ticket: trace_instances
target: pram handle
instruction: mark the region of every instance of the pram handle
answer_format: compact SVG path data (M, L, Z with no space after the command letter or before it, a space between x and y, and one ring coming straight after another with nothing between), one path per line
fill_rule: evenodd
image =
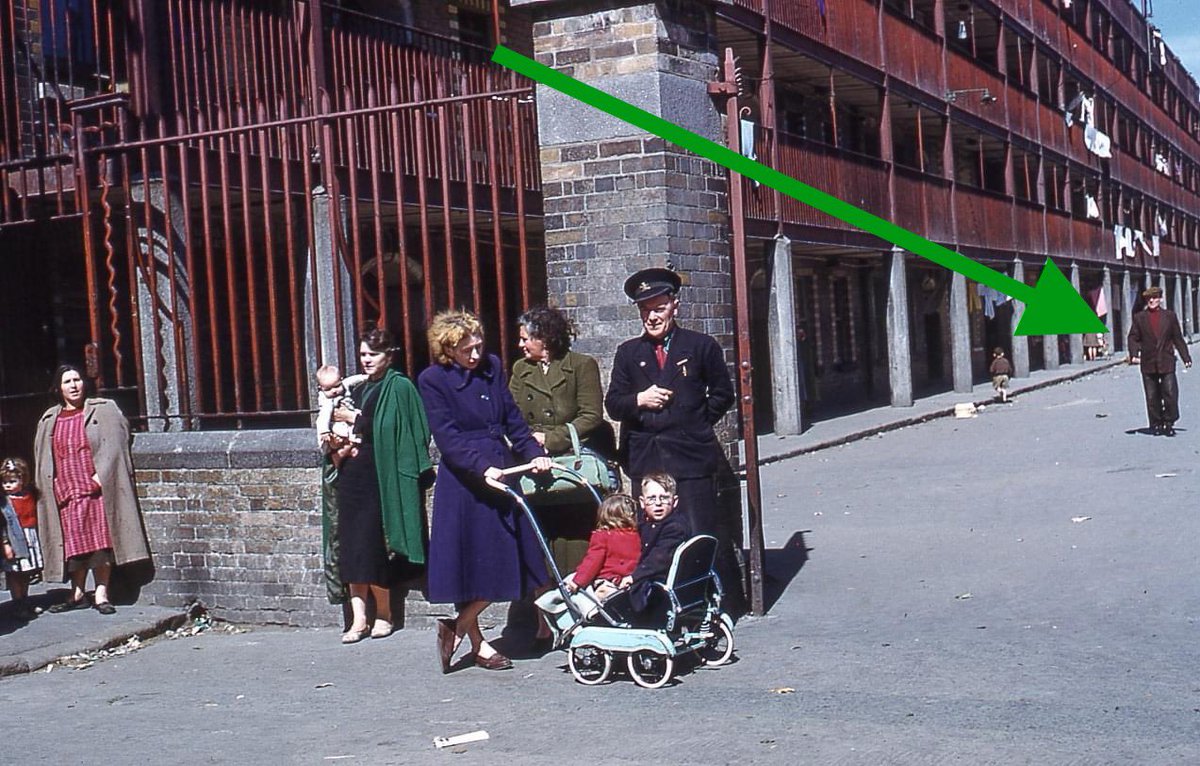
M522 474L533 471L535 467L535 462L529 462L524 464L501 469L501 476L508 476ZM582 478L578 473L564 466L553 464L549 470L552 472L556 470L574 477ZM498 480L489 478L485 480L488 485L498 490L503 491L509 488L507 484Z
M507 476L518 474L522 474L533 470L534 466L534 462L530 462L524 464L507 468L501 469L501 476ZM490 478L484 479L488 485L498 490L503 491L509 489L508 485L504 482Z

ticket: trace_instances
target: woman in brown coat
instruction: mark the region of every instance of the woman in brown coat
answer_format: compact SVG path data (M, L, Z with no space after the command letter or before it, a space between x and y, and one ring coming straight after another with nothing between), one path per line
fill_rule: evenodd
M95 588L93 607L103 615L116 612L109 599L108 586L113 567L150 557L135 489L128 422L114 401L101 398L85 398L85 383L79 369L66 364L57 370L53 385L61 403L50 407L38 422L35 439L37 485L42 489L38 505L38 520L43 548L45 580L65 582L69 575L73 590L69 599L50 608L53 613L88 607L85 588L88 571L92 571Z

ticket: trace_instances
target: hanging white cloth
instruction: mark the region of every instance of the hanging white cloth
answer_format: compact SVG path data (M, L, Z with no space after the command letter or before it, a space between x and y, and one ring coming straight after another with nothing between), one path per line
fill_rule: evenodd
M1156 255L1150 244L1147 240L1144 232L1139 230L1134 230L1134 241L1142 250L1147 255Z
M1085 194L1085 198L1086 218L1100 220L1101 218L1101 213L1096 198L1090 194Z
M1093 97L1083 96L1080 100L1080 120L1085 126L1094 124L1094 107L1095 101Z
M1108 136L1091 125L1085 127L1085 144L1089 151L1102 158L1112 158L1111 141Z

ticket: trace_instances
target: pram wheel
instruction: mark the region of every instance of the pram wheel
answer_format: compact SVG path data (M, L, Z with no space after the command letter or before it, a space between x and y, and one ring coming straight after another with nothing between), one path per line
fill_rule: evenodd
M669 681L673 673L674 663L673 658L667 655L645 650L632 652L628 658L628 670L633 680L640 686L653 689L662 687Z
M708 666L719 666L728 662L732 657L734 645L732 632L723 620L714 620L714 634L696 651L702 663Z
M606 681L611 672L613 662L611 653L592 646L570 647L568 651L568 665L576 681L586 685L597 685Z

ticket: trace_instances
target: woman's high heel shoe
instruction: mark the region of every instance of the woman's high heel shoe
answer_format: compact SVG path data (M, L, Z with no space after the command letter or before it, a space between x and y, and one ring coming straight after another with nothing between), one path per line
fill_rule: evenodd
M443 674L448 673L456 647L456 620L447 618L440 618L437 622L437 636L439 655Z

